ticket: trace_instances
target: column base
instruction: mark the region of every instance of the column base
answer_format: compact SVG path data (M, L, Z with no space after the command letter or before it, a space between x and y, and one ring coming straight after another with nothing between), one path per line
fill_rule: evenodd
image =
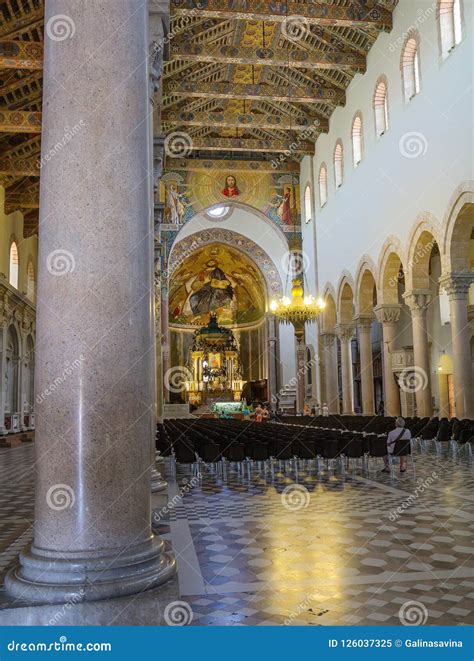
M125 596L138 593L163 584L176 574L176 561L173 555L164 551L164 542L158 537L152 536L148 542L114 554L104 554L86 557L77 553L71 554L46 551L30 545L20 555L20 565L12 569L5 577L5 588L10 595L25 602L34 603L56 603L94 601Z

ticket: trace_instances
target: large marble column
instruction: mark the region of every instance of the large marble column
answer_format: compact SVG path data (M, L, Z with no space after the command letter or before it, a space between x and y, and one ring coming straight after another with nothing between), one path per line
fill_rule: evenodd
M413 339L414 365L412 382L409 387L413 389L415 396L417 413L418 417L433 416L433 408L430 375L430 367L429 348L427 328L427 310L432 298L431 291L420 291L412 290L403 295L411 311Z
M170 362L170 338L169 321L168 288L168 279L164 273L161 280L161 350L162 356L161 360L162 364L163 380L163 395L165 404L170 402L169 378Z
M36 411L36 472L35 529L33 545L20 555L20 565L6 577L7 590L16 597L39 602L100 599L135 593L157 585L171 577L175 569L174 560L164 553L163 541L151 534L150 487L150 451L154 421L154 342L151 317L153 310L150 209L152 179L148 165L148 123L147 0L96 0L82 4L74 0L47 0L45 46L42 154L48 156L62 139L65 125L82 127L64 149L45 159L41 177L37 312L36 390L39 395ZM70 39L51 39L56 15L68 16L75 29Z
M374 386L373 365L372 346L371 333L373 318L372 316L359 316L354 319L357 325L359 341L360 363L361 386L362 408L363 415L374 415L375 411L374 400Z
M337 369L337 345L336 334L333 332L323 332L321 335L324 353L324 362L325 380L326 402L330 413L339 414L338 374Z
M354 414L353 372L352 365L352 340L354 333L354 326L351 324L338 324L337 329L337 334L339 338L341 347L341 362L342 384L343 406L343 415L350 415Z
M392 354L395 348L396 329L396 325L400 317L401 308L401 304L381 304L374 308L377 320L382 325L383 353L383 378L384 400L385 416L400 416L400 397L399 390L392 369Z
M266 318L267 359L268 375L268 393L269 401L276 402L277 390L277 335L278 331L276 317L272 314L268 314Z
M295 327L296 353L296 380L297 384L296 403L297 413L303 414L305 402L305 385L306 363L306 350L304 324L301 329L300 327Z
M450 303L450 315L454 377L455 408L456 418L474 418L474 395L472 379L472 366L470 346L470 336L468 314L468 297L470 285L474 280L474 273L452 273L440 279L441 285L448 295Z
M6 352L7 332L8 326L7 319L0 314L0 435L6 434L7 430L5 424L6 392L6 372L7 368L6 359Z

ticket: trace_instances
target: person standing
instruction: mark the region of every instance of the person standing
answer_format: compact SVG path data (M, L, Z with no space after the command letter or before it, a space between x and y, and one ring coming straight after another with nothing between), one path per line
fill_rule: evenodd
M384 458L385 467L382 472L390 472L390 468L389 455L394 456L398 456L400 459L400 473L406 472L406 457L411 451L411 433L409 429L405 428L405 419L399 416L396 420L396 425L395 429L389 432L387 439L387 454Z

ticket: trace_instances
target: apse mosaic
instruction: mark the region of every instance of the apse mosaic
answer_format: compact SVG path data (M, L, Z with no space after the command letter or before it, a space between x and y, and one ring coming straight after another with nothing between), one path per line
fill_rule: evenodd
M259 269L241 252L226 245L213 244L201 248L182 262L171 278L169 300L169 318L171 323L187 325L191 324L201 326L208 322L211 313L216 313L220 325L231 325L252 323L260 319L265 313L266 287Z
M300 200L299 179L298 175L256 171L240 171L232 172L220 171L213 168L194 171L169 171L160 179L159 202L164 204L163 224L165 229L176 230L198 213L213 206L233 201L251 206L264 214L273 221L285 232L293 232L300 227Z

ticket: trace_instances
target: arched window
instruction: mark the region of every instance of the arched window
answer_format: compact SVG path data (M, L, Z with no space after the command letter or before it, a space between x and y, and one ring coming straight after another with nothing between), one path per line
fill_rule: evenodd
M312 218L312 214L311 193L311 188L309 184L306 186L304 198L305 216L306 223L310 222Z
M407 102L419 93L420 87L419 47L418 39L413 36L408 38L402 51L402 59L401 63L403 88L405 101Z
M352 126L351 136L352 138L353 160L354 167L357 167L360 162L361 162L363 154L363 144L362 121L362 117L359 112L354 118Z
M328 197L327 178L327 166L323 163L320 167L318 182L319 184L319 190L320 206L323 207L327 202Z
M446 58L456 45L462 41L462 33L461 10L460 0L440 0L438 4L438 18L440 35L441 53L443 58Z
M336 144L334 152L334 167L335 185L337 189L342 185L343 181L343 149L342 144L339 140Z
M374 94L374 100L375 122L376 134L378 137L384 134L389 129L388 114L388 101L387 84L385 79L382 79L377 82Z
M28 264L27 275L27 296L31 301L35 301L35 272L33 262L30 260Z
M13 241L10 247L10 254L9 277L9 283L14 287L18 289L19 279L19 257L17 243Z

